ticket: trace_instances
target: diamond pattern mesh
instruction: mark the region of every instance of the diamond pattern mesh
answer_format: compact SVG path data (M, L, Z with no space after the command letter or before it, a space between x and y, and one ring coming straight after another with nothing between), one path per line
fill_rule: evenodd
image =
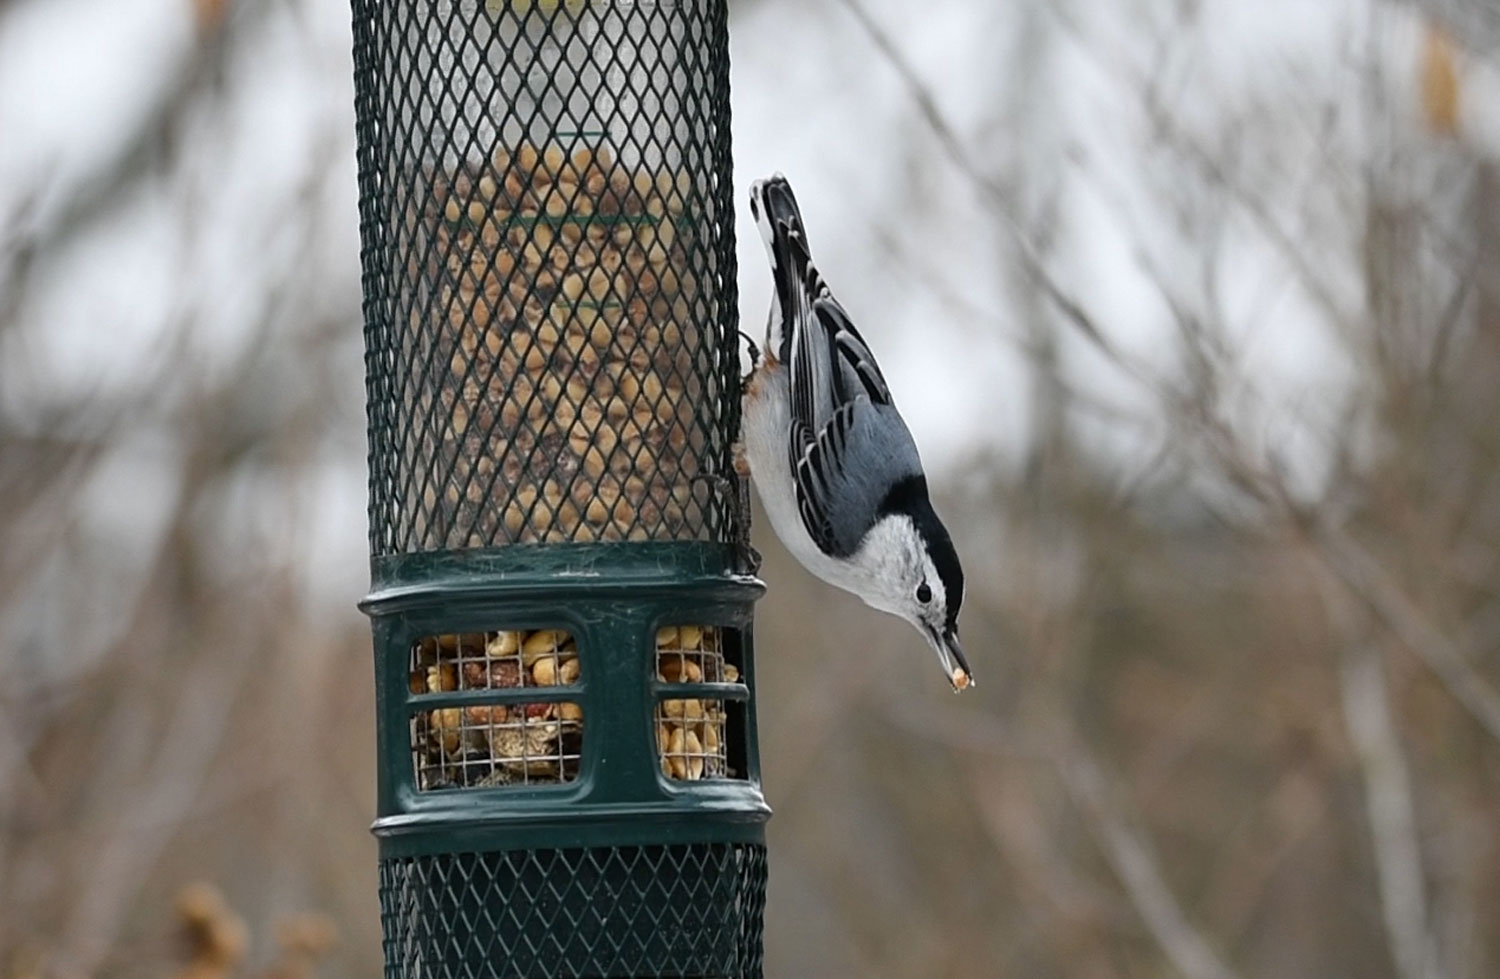
M729 144L727 0L353 0L373 556L558 542L739 540L728 435L738 427L738 357ZM760 845L702 844L444 854L383 860L380 885L387 977L453 979L560 977L759 977L766 866ZM411 650L408 711L414 771L421 790L568 781L585 768L577 735L585 718L570 696L566 649L529 664L524 650L491 654L498 632L469 650L462 637L428 637ZM679 693L656 705L669 730L663 770L684 780L733 774L724 702ZM711 679L729 680L717 647L679 643L671 652L680 683L693 663ZM556 676L537 676L538 664L556 665ZM538 690L515 695L512 680Z
M578 979L585 977L694 977L698 979L748 979L762 976L762 924L766 882L765 848L753 845L705 844L453 854L385 860L381 865L381 903L388 977L407 979Z
M725 0L354 0L356 69L370 440L372 553L379 555L538 542L735 539L727 436L737 426L737 368Z

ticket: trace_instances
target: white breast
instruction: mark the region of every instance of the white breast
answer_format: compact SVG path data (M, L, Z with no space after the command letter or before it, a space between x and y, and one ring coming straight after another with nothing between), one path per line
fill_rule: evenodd
M756 491L773 528L788 550L812 573L829 583L865 598L866 571L855 562L831 558L821 551L807 532L798 509L788 450L790 410L787 370L781 365L773 363L759 368L747 388L743 403L743 441Z

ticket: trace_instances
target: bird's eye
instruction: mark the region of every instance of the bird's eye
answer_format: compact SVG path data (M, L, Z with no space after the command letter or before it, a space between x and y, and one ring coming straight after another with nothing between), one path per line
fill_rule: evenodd
M917 599L920 603L925 604L931 601L932 597L932 591L927 583L923 582L919 586L916 592Z

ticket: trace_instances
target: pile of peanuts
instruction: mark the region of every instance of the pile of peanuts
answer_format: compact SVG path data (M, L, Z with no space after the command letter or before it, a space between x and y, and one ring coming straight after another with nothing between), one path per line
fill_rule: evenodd
M656 719L657 747L663 773L673 779L684 781L727 776L727 757L725 747L725 705L721 699L666 699L658 703ZM724 661L719 629L685 625L662 628L656 637L658 680L669 683L739 682L738 668Z
M414 716L412 735L420 788L424 789L566 782L576 778L580 756L583 713L578 703L566 702L440 708ZM519 687L569 685L579 681L580 667L575 644L564 630L433 636L416 645L408 685L414 694Z
M583 712L579 703L565 701L435 708L414 715L410 732L419 787L423 790L567 782L577 778L581 760ZM579 682L581 668L575 640L563 629L436 635L413 645L408 689L415 694L506 688L567 686ZM655 711L657 746L663 775L679 781L727 777L725 702L717 699L663 699ZM719 628L684 625L661 628L656 635L658 681L666 683L738 683L738 668L725 661Z
M437 307L414 311L419 342L435 343L434 361L448 365L441 387L423 407L441 419L438 482L426 491L423 510L445 525L435 528L452 548L506 543L693 538L701 528L709 487L694 480L708 430L694 411L706 398L702 379L708 339L695 324L713 322L688 257L696 245L688 175L628 169L603 146L525 145L496 151L487 163L436 181L424 228L435 244L425 270ZM437 339L426 338L433 322L439 323Z

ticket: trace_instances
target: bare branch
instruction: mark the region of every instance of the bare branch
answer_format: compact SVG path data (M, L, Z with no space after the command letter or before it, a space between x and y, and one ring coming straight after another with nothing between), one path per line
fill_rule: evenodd
M1389 692L1378 652L1366 642L1348 642L1341 660L1341 691L1346 725L1363 773L1366 807L1372 834L1372 854L1379 879L1384 921L1394 963L1403 979L1439 979L1442 975L1429 934L1425 884L1409 774L1389 705Z
M1131 362L1106 335L1088 312L1057 284L1035 243L1016 217L1011 193L1000 181L977 166L963 139L943 113L932 93L903 54L889 33L876 22L860 0L841 0L897 74L949 162L972 182L998 216L1016 248L1023 269L1069 322L1110 359L1134 374L1136 369Z
M1404 5L1413 6L1444 25L1457 37L1462 38L1465 44L1492 57L1500 57L1500 9L1487 0L1400 0Z
M875 22L859 0L841 0L903 80L913 100L952 163L976 185L1001 216L1020 249L1028 270L1065 319L1110 360L1163 399L1173 424L1183 426L1214 452L1227 475L1254 496L1297 519L1298 511L1280 477L1253 461L1254 457L1232 429L1199 397L1174 391L1170 384L1116 346L1082 305L1063 290L1047 272L1028 236L1010 215L1005 188L975 165L960 136L942 113L934 98L888 33ZM1441 678L1449 690L1495 738L1500 739L1500 697L1441 632L1430 625L1415 605L1353 542L1337 534L1325 538L1326 561ZM1189 144L1195 158L1243 203L1290 259L1299 260L1300 252L1288 232L1278 226L1262 203L1236 186L1208 154ZM1319 295L1326 313L1338 320L1343 318L1331 295ZM1317 285L1317 276L1304 264L1298 268L1308 287Z
M1232 979L1235 975L1187 920L1164 878L1157 860L1143 833L1136 830L1109 798L1106 779L1097 762L1077 744L1057 762L1072 799L1089 818L1088 825L1126 889L1138 913L1175 968L1190 979Z
M892 698L886 712L911 734L947 743L957 749L1000 755L1038 755L1047 759L1060 774L1071 798L1086 818L1091 833L1120 880L1136 912L1175 968L1190 979L1233 979L1235 975L1191 925L1171 891L1145 834L1134 827L1111 797L1103 768L1076 738L1058 737L1069 746L1045 745L992 718L981 715L935 715L918 711L906 698Z
M1371 831L1371 854L1379 882L1384 925L1393 963L1402 979L1435 979L1439 977L1437 949L1430 933L1425 874L1418 836L1411 780L1397 725L1390 708L1390 692L1379 649L1370 641L1367 612L1355 606L1347 591L1323 565L1311 566L1327 613L1330 631L1339 646L1340 690L1345 725L1362 772L1367 816Z
M1500 696L1486 679L1470 664L1466 655L1457 645L1433 625L1406 593L1374 559L1353 540L1339 530L1325 527L1317 533L1319 558L1386 626L1432 670L1452 696L1459 701L1493 738L1500 741Z

